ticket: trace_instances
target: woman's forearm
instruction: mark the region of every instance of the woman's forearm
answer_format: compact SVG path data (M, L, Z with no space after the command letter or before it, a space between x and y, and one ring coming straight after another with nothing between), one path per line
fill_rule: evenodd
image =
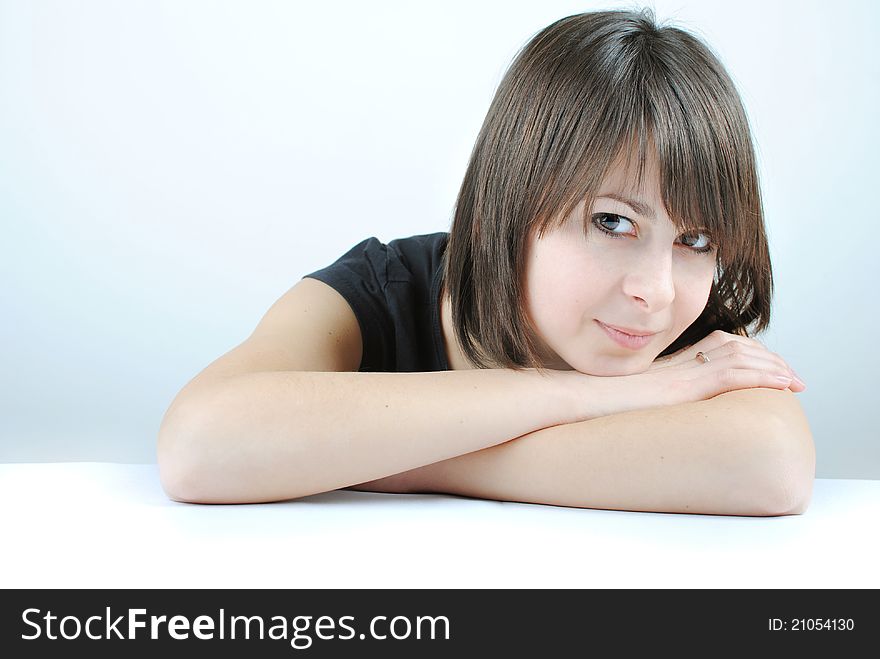
M210 384L172 404L159 433L159 464L163 485L170 497L184 501L211 503L242 503L289 499L354 485L489 447L547 426L573 421L584 405L572 399L576 393L586 400L599 400L588 380L579 379L575 388L571 373L559 371L543 377L537 370L480 369L423 373L294 372L290 371L260 372L233 376Z
M809 501L815 465L811 437L801 437L805 424L792 430L785 424L794 403L792 393L766 389L749 389L727 393L705 401L623 413L540 430L505 443L353 488L374 491L449 493L488 499L619 510L732 515L775 515L802 513Z

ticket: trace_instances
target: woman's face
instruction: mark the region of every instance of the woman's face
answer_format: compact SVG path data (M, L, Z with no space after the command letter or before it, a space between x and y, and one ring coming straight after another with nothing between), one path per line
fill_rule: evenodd
M678 235L663 207L656 156L647 160L642 189L635 189L635 179L621 166L613 167L600 188L584 233L582 202L560 228L538 239L536 232L529 237L526 272L528 313L543 342L542 353L546 367L606 376L638 373L647 370L656 357L699 317L705 307L713 281L716 250L698 254L697 249L710 245L708 234L697 232ZM635 347L625 347L614 340L600 323L645 333L657 332ZM611 196L625 197L637 201L635 209ZM602 228L616 236L604 235Z

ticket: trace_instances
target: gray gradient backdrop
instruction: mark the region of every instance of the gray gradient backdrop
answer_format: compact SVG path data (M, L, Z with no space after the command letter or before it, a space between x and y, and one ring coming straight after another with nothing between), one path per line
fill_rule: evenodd
M163 413L179 388L205 365L246 338L267 308L305 273L323 267L364 237L393 238L447 229L466 161L496 86L515 53L536 31L567 14L631 4L582 2L270 2L0 1L0 220L2 224L0 462L82 461L155 462L155 436ZM755 132L776 283L771 330L758 338L789 361L809 385L799 397L811 422L817 449L818 478L880 478L880 449L874 376L878 371L876 285L880 271L875 253L880 55L880 4L872 1L652 2L658 15L705 38L723 59L741 92Z

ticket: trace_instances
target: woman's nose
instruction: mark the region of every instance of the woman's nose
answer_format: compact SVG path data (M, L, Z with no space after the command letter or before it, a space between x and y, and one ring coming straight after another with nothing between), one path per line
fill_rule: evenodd
M626 278L625 292L629 295L643 300L652 309L662 308L670 304L674 297L674 284L671 255L657 255L650 257L645 257L640 263L636 265Z

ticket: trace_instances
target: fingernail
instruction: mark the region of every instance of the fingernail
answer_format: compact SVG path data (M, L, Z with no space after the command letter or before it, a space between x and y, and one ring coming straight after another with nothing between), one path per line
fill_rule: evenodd
M792 378L785 376L778 375L776 378L779 381L787 384L791 382Z

